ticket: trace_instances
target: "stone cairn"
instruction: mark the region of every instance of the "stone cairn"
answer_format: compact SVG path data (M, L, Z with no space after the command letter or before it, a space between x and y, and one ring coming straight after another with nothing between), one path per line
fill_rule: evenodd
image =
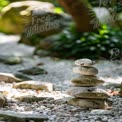
M82 108L90 108L101 109L105 108L107 104L106 103L108 97L109 99L109 96L106 91L103 90L99 88L96 87L100 85L101 85L105 82L104 81L100 79L100 78L96 76L98 74L98 70L94 67L92 66L96 63L95 62L89 59L78 59L80 60L76 60L75 63L77 66L78 67L74 67L73 70L74 72L80 74L80 76L79 77L72 80L73 86L66 92L73 97L67 102L72 105L81 107Z

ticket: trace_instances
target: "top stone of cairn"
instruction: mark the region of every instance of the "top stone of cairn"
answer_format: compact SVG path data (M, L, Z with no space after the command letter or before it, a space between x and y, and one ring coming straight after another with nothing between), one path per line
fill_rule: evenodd
M93 61L89 59L83 58L85 59L80 59L75 61L75 64L78 66L83 66L90 67L95 64L95 61Z

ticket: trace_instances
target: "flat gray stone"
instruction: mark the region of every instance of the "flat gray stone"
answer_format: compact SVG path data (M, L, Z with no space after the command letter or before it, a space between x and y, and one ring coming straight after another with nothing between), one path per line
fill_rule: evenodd
M95 61L93 61L89 59L78 59L80 60L76 60L75 63L77 66L86 66L90 67L95 64Z
M111 115L113 113L109 110L106 110L100 109L98 110L92 110L90 113L90 114L95 115Z
M25 120L41 120L38 122L45 122L43 121L48 120L48 117L44 115L34 113L30 113L26 111L27 112L20 112L8 111L4 111L0 110L0 117L4 117L4 118L9 120L13 119L11 120L17 119L21 121L19 122L21 122L22 119L22 121Z
M27 69L21 70L18 71L22 73L24 74L31 75L47 74L48 72L41 68L37 67L32 67Z
M74 67L73 70L75 73L79 73L83 75L93 75L94 76L98 74L98 70L96 68L92 67Z
M12 56L4 55L0 55L0 62L2 62L6 64L11 65L21 64L22 62L22 61L21 57L17 56Z

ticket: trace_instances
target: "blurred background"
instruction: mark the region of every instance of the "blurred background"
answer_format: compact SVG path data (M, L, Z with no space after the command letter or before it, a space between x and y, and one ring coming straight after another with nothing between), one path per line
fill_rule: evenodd
M84 0L82 3L81 0L76 0L75 2L72 0L40 0L36 1L20 0L0 0L0 32L9 35L19 35L20 37L18 44L21 43L35 47L33 54L35 55L56 57L64 59L72 59L81 58L85 57L95 59L110 59L111 57L119 59L121 58L122 51L121 46L122 48L122 40L121 42L122 36L122 4L120 0ZM113 54L114 50L118 50L117 54Z

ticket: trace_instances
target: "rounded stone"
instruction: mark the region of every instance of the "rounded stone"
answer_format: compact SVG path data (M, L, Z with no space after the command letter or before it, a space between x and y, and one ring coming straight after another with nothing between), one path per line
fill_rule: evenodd
M81 76L78 78L76 78L70 81L76 86L83 86L84 88L84 86L88 87L101 85L105 82L104 81L98 77L94 76L87 76L83 75L85 76Z
M83 75L93 75L93 76L98 74L98 70L96 68L92 67L74 67L73 70L75 73L79 73Z
M73 98L69 100L68 103L69 104L75 106L77 106L83 108L92 108L101 109L105 108L105 104L104 100L97 100L93 99L95 100L89 99L81 99L77 98Z
M105 99L109 98L109 97L108 93L104 90L93 87L72 87L66 92L70 95L78 98L82 98L95 99Z
M95 64L95 61L93 61L89 59L83 58L85 59L80 59L75 61L75 64L78 66L86 66L90 67Z

